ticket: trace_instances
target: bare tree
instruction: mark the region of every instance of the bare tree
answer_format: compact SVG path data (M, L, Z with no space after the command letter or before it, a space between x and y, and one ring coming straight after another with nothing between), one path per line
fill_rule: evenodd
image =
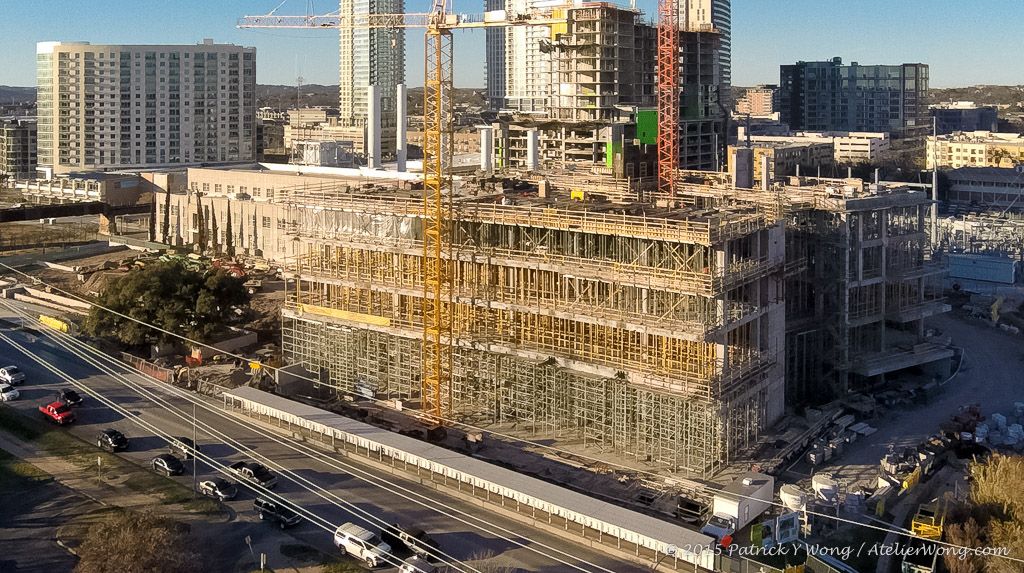
M193 550L196 546L182 524L156 516L148 512L119 511L92 527L87 534L79 550L80 560L74 571L78 573L199 573L206 570L203 559Z

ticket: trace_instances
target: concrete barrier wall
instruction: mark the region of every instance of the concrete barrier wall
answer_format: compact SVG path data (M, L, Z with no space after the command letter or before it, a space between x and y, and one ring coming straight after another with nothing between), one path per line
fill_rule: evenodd
M29 287L25 287L25 292L31 296L43 300L60 305L76 309L88 311L91 307L91 304L80 300L51 293L42 290Z

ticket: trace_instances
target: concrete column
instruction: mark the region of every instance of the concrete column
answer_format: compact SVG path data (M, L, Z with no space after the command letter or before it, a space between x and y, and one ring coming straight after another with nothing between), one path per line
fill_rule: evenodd
M366 142L365 151L367 158L367 164L370 169L381 169L381 99L379 86L375 85L370 85L367 90L368 106L368 120L366 128Z
M761 186L763 191L770 191L771 180L770 165L771 158L766 154L761 156L762 170L762 177Z
M490 175L493 173L493 129L491 126L479 126L480 132L480 168L485 174Z
M396 131L396 150L397 172L406 172L407 146L407 137L406 133L407 127L407 116L406 107L407 101L406 84L397 84L396 115L397 124Z
M539 168L539 133L537 129L531 129L528 131L527 144L527 168L532 171L537 171Z

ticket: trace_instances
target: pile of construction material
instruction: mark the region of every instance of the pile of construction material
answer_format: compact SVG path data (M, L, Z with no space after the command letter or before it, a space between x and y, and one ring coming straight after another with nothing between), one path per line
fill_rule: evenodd
M847 414L836 419L825 435L815 440L807 454L807 461L812 465L819 465L843 454L845 444L850 444L856 441L858 437L871 435L878 430L863 422L853 424L855 417L851 414Z

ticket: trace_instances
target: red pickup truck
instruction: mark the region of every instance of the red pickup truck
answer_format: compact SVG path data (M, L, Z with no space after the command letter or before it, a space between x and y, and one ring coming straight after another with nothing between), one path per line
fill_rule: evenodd
M49 420L61 425L73 422L76 419L70 407L63 403L59 402L53 402L47 405L39 407L39 411Z

